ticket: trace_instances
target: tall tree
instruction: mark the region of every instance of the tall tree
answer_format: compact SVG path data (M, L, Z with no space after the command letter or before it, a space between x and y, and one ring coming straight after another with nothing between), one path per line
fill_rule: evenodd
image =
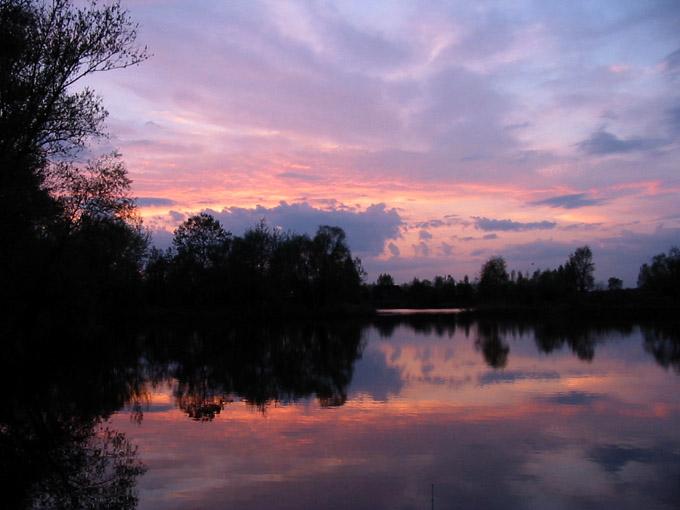
M146 49L136 46L137 26L118 2L103 6L93 3L84 7L75 7L70 0L0 0L0 166L3 182L0 188L1 233L7 242L42 228L46 217L55 213L55 206L45 181L56 168L54 162L73 159L91 139L103 135L103 123L107 113L95 92L87 87L75 91L74 85L88 75L137 64L147 57Z
M89 301L95 282L109 282L120 277L120 268L129 262L138 267L144 247L144 236L134 210L134 202L129 196L129 180L124 166L113 156L81 164L82 151L90 141L104 135L104 123L107 113L98 95L88 87L75 87L85 77L94 73L127 67L139 63L147 57L146 49L136 45L137 26L118 2L101 6L93 1L86 5L66 0L0 0L0 200L0 296L20 303L51 295L52 302L67 293ZM103 279L91 272L101 269L109 273ZM125 278L138 271L137 267L130 267ZM106 289L99 288L94 291L99 295L107 293Z
M591 290L594 286L594 273L595 265L593 262L593 255L589 246L585 245L576 249L569 257L565 267L566 277L569 285L574 289L581 293Z

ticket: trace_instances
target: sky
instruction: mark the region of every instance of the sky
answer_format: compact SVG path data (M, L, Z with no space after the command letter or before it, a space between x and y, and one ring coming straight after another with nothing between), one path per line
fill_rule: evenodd
M265 218L270 227L311 234L323 223L344 228L353 254L361 258L370 283L381 273L390 273L398 283L442 275L476 278L485 259L500 254L516 272L558 268L577 247L587 244L593 250L597 281L620 277L626 286L635 286L640 265L680 242L680 3L675 0L501 1L415 0L411 1L211 0L121 0L139 26L138 40L153 56L137 67L94 75L85 83L100 94L108 111L109 142L124 155L143 219L158 246L169 246L175 227L192 214L208 211L236 236Z

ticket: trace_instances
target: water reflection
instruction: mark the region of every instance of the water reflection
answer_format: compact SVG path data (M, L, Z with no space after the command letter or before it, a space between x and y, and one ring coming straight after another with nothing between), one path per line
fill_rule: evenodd
M294 402L315 396L323 407L340 406L346 402L348 386L352 379L354 363L362 351L362 326L358 323L347 321L330 324L320 323L288 324L284 323L225 326L197 330L190 325L152 331L147 336L145 358L152 386L171 380L175 381L173 393L177 406L194 420L211 421L236 397L264 412L270 405Z
M672 367L676 372L680 374L680 325L674 323L669 325L646 325L642 327L645 343L645 350L653 354L656 361L665 368Z
M0 387L4 390L0 405L0 476L6 489L3 493L3 508L135 508L137 503L136 482L145 469L138 457L137 450L122 433L109 426L106 419L134 395L139 382L135 354L124 337L106 335L90 330L36 328L32 332L22 331L20 335L4 332L0 365Z
M198 324L185 322L74 334L67 340L54 330L4 343L0 378L5 395L0 406L1 475L16 489L8 497L8 508L91 506L133 508L139 491L139 508L427 508L431 483L436 484L437 508L675 508L680 494L676 481L680 475L680 337L677 325L566 324L476 320L463 316L416 316L379 317L363 324L354 321L256 324Z

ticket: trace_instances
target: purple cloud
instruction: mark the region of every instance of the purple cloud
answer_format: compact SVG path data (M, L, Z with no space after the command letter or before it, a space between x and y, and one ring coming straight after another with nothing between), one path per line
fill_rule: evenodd
M374 204L364 210L350 210L340 207L325 209L317 209L305 202L290 204L283 202L272 209L260 206L251 209L245 208L226 208L219 212L206 210L221 222L225 228L237 235L254 226L263 219L272 227L279 227L299 233L314 235L319 226L327 224L341 227L345 230L350 248L360 255L378 255L383 253L386 241L401 238L400 228L404 224L396 209L389 209L383 204Z
M553 229L557 226L556 222L545 221L535 222L525 222L527 223L518 222L508 219L499 220L482 217L473 217L475 228L479 230L490 231L511 231L522 232L532 230L544 230Z
M588 198L587 194L583 193L577 193L575 194L571 194L558 196L538 201L529 202L530 205L545 205L556 208L561 208L572 209L603 204L605 199L600 199Z
M602 130L592 134L589 138L578 143L578 147L587 154L592 155L603 155L624 153L655 148L663 144L660 140L645 138L638 138L622 139L606 131Z

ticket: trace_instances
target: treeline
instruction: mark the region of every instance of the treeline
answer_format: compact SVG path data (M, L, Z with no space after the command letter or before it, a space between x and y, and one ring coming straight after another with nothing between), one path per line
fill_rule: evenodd
M264 221L249 229L241 236L235 236L224 229L218 220L204 212L188 219L175 230L171 248L164 251L152 247L144 272L144 289L147 302L153 306L204 306L227 305L237 308L278 308L283 311L293 311L301 309L318 311L359 302L364 273L360 260L352 257L344 231L336 226L320 226L313 237L269 228Z
M595 265L591 248L586 245L576 249L558 269L537 270L533 272L509 271L503 256L493 256L484 262L478 275L472 281L467 275L459 281L450 276L435 276L432 280L415 278L407 283L396 285L392 276L388 274L380 274L375 283L366 286L366 293L373 304L380 308L437 308L493 305L541 307L563 303L630 305L642 302L666 305L680 298L680 249L672 247L667 254L658 254L640 268L636 289L623 289L623 280L611 276L605 284L596 284L594 276Z

